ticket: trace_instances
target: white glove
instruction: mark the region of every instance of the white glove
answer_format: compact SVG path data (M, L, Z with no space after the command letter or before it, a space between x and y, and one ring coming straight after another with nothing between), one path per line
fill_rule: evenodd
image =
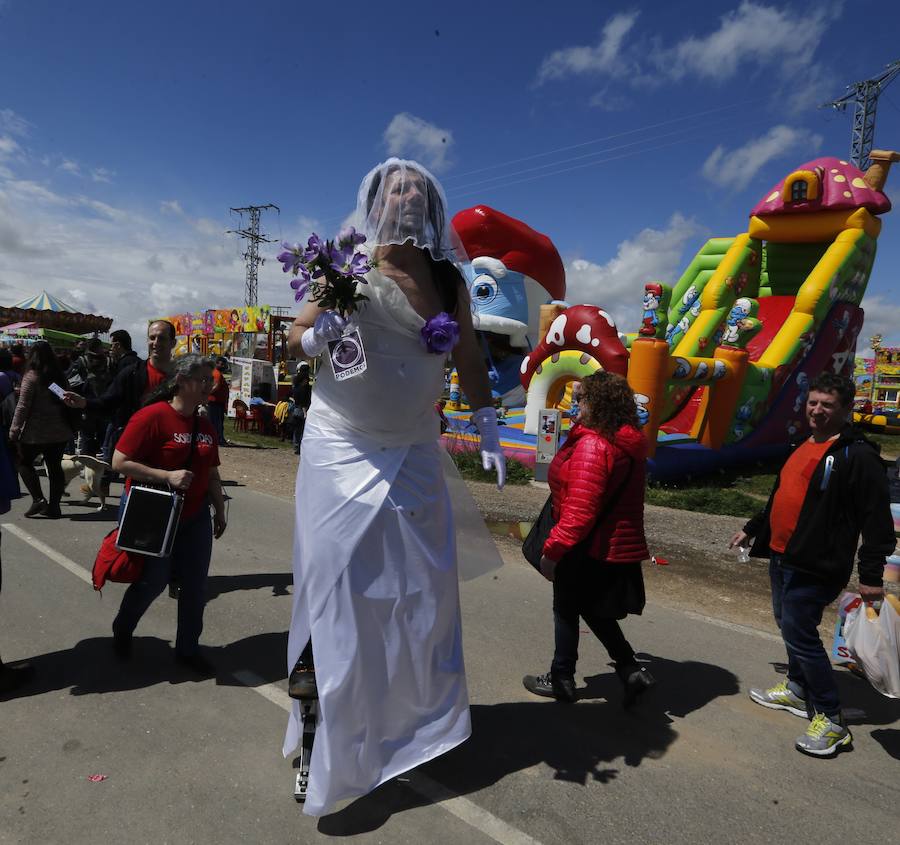
M307 329L301 336L301 345L304 352L308 357L316 357L324 351L330 341L335 341L358 326L354 314L347 319L334 310L326 310L317 316L313 327Z
M498 489L502 489L505 483L506 471L506 459L500 445L496 410L492 407L486 406L474 412L471 418L480 435L480 449L483 467L486 471L492 468L496 470Z

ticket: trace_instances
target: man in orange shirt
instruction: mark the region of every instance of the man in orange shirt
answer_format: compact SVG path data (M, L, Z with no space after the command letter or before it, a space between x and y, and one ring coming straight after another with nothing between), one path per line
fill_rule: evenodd
M770 558L773 610L788 653L787 680L769 689L750 689L751 699L764 707L784 710L811 720L807 732L796 740L797 749L807 754L831 757L853 741L842 717L838 692L829 659L817 631L825 608L835 600L849 581L860 535L863 539L858 551L859 593L867 603L883 598L883 567L895 544L886 471L875 446L849 424L855 389L851 380L826 372L811 381L805 410L811 436L793 451L780 473L765 509L732 538L730 546L744 546L754 537L751 556Z
M213 370L213 387L208 397L207 407L210 419L218 438L218 446L225 446L230 445L225 438L224 427L224 422L227 411L229 392L229 384L226 380L223 373L227 366L227 360L221 356L216 359L216 365Z

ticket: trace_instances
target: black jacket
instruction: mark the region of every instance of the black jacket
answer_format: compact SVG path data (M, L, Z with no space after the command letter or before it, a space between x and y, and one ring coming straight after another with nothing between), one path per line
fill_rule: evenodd
M112 368L114 377L125 370L132 367L141 362L142 359L132 350L128 350L116 361Z
M87 410L112 416L113 424L121 428L125 426L130 418L142 405L142 400L148 384L147 362L139 357L134 366L128 367L120 371L106 391L100 397L87 399Z
M852 572L854 555L861 534L863 539L858 551L859 583L881 587L885 557L893 553L895 542L887 475L878 447L849 425L827 450L812 475L796 526L782 557L782 565L818 576L828 583L846 585ZM772 553L769 547L771 532L769 515L780 480L780 473L765 509L748 521L743 530L749 536L755 538L750 554L755 557L769 557Z

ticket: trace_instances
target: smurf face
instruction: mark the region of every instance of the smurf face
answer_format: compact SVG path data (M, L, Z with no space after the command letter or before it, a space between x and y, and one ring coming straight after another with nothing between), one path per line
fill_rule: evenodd
M690 364L686 359L679 357L675 357L675 368L672 377L674 379L681 379L685 378L689 375L691 368Z
M526 339L529 328L529 305L524 274L507 269L500 261L478 258L465 267L475 326L477 330L510 336L510 345L525 347L527 343Z
M651 291L646 291L643 300L643 307L645 311L655 311L659 307L660 299L656 294Z
M682 314L686 313L695 303L699 297L699 293L695 285L691 285L685 292L682 298L682 304L679 310Z
M640 426L646 425L649 420L649 411L647 406L650 401L649 397L640 393L635 393L634 397L636 405L638 420Z

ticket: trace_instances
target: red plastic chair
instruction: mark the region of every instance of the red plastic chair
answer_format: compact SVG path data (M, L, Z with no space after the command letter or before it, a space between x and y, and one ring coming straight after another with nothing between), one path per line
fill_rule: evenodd
M235 412L234 427L234 431L245 432L248 430L248 406L241 399L235 399L232 404L232 407Z
M264 433L265 424L265 420L262 414L258 408L251 406L247 412L245 422L246 426L245 431L255 431L260 433Z

